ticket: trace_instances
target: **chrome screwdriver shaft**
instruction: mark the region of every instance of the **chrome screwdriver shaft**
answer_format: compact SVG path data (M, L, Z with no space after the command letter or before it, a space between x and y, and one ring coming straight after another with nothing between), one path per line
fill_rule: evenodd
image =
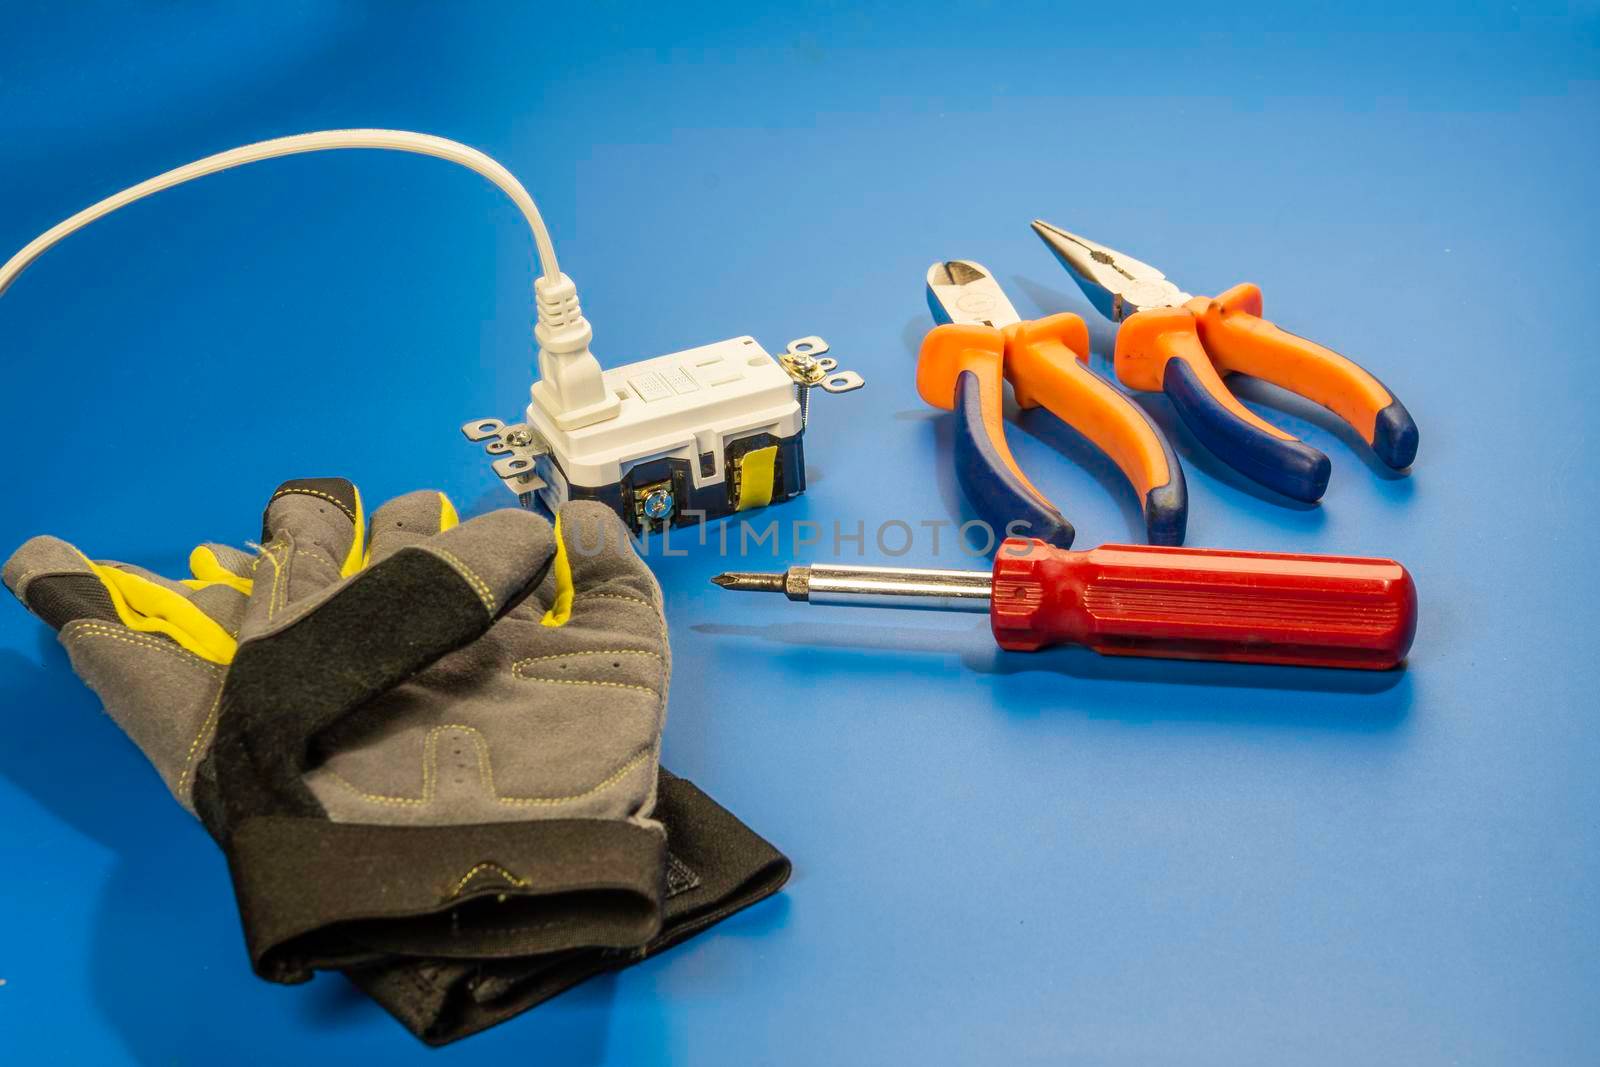
M728 572L713 577L712 581L723 589L782 593L791 600L820 604L986 612L990 609L991 575L984 571L828 565L793 566L780 573Z

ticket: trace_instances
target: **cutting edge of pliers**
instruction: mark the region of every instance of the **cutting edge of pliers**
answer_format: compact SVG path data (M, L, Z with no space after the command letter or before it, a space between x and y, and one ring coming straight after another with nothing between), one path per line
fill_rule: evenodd
M959 483L979 515L1006 533L1020 532L1068 548L1075 534L1071 522L1024 476L1005 441L1002 386L1009 381L1021 407L1042 406L1090 440L1114 461L1140 497L1148 541L1154 544L1181 545L1187 521L1187 490L1178 457L1150 417L1122 391L1088 367L1089 335L1082 317L1069 313L1023 322L990 271L969 259L933 263L926 275L927 298L937 326L925 337L919 353L917 375L918 392L929 404L956 412L955 466Z
M985 267L971 260L950 260L933 263L925 274L926 294L930 311L937 324L975 325L1002 329L1021 321L1021 317L999 284Z
M1228 389L1221 376L1236 372L1258 377L1331 409L1352 427L1388 467L1402 471L1414 461L1419 437L1414 420L1395 394L1364 368L1336 352L1281 329L1262 317L1261 291L1254 285L1238 285L1214 298L1189 296L1148 263L1037 219L1032 228L1095 305L1111 321L1121 322L1113 361L1118 379L1131 388L1165 392L1195 436L1220 458L1253 479L1288 496L1310 502L1323 496L1332 467L1326 455L1256 415Z
M1037 218L1030 226L1063 266L1069 271L1095 307L1110 321L1119 322L1138 312L1155 308L1181 306L1193 299L1153 266Z

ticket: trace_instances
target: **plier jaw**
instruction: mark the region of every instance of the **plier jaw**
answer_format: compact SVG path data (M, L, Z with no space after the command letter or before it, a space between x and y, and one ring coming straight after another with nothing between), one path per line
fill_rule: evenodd
M1040 220L1034 220L1032 228L1062 265L1066 268L1091 302L1109 321L1118 322L1143 310L1183 305L1192 299L1155 268L1129 256Z
M1000 286L982 265L966 260L952 260L935 263L928 270L926 277L926 293L930 311L936 323L992 327L1002 329L1022 320Z

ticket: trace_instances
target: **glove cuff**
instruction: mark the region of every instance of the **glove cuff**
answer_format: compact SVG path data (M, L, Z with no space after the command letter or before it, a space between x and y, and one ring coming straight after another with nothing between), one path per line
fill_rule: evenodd
M230 837L226 848L251 960L261 977L280 982L305 981L315 969L355 966L399 955L483 960L562 952L579 947L632 948L647 943L660 932L667 868L665 837L657 827L610 820L578 819L431 827L395 827L349 824L283 816L266 816L243 820Z
M688 781L661 770L655 816L666 827L668 848L668 897L662 929L645 947L632 951L591 950L512 960L469 962L438 960L399 961L347 972L347 976L420 1039L435 1046L448 1044L507 1020L603 972L624 967L676 945L728 917L776 893L788 879L792 867L785 856Z

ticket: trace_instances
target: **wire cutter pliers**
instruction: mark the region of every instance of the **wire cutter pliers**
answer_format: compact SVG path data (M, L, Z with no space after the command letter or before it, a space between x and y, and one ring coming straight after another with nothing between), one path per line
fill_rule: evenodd
M976 262L960 260L933 264L927 274L927 299L937 325L921 343L916 377L919 394L929 404L958 413L954 458L959 483L980 516L1005 535L1017 532L1066 548L1073 542L1073 526L1022 474L1005 442L1003 418L1003 382L1010 381L1017 403L1024 409L1042 406L1084 435L1114 461L1140 496L1149 543L1178 546L1184 539L1187 511L1186 485L1177 456L1149 416L1122 391L1088 367L1089 335L1082 317L1068 313L1023 322L991 274Z
M1356 430L1386 465L1399 471L1411 465L1418 446L1418 429L1401 401L1370 373L1340 354L1287 332L1263 318L1260 288L1248 283L1235 286L1215 298L1191 297L1151 266L1037 219L1032 227L1100 311L1119 326L1113 363L1120 382L1135 390L1164 391L1195 437L1217 456L1254 480L1290 497L1309 502L1319 500L1326 488L1331 466L1326 455L1253 414L1224 384L1221 375L1238 372L1260 378L1330 408Z

